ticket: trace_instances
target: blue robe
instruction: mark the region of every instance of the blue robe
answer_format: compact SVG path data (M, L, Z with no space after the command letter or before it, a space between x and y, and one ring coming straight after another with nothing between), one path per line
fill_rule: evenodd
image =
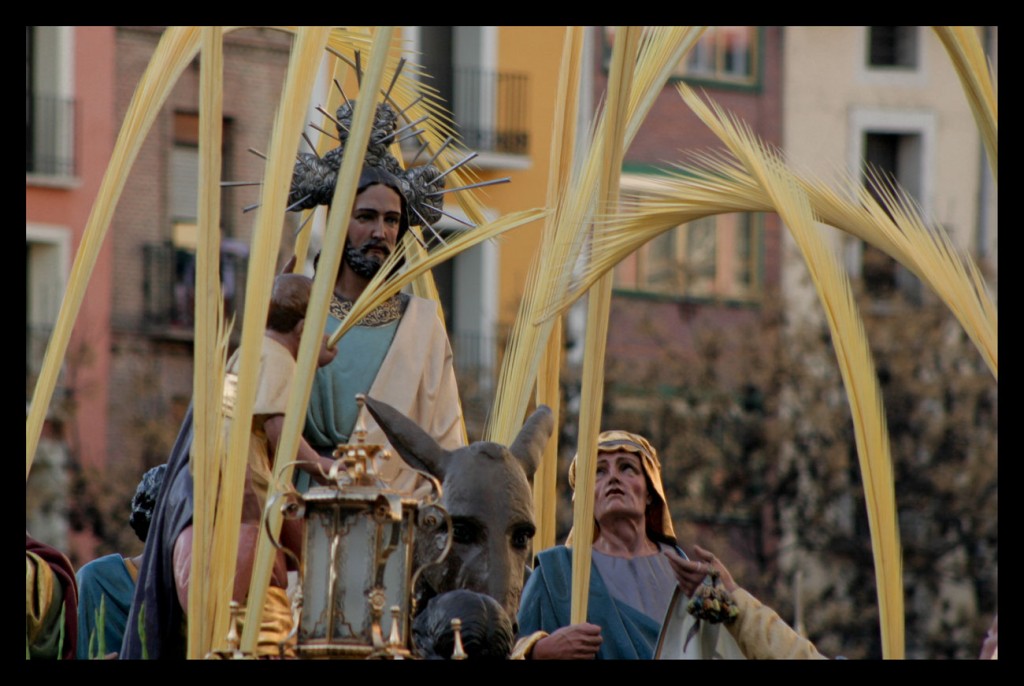
M173 549L178 536L192 521L193 509L193 480L189 468L189 455L193 434L193 407L189 406L171 453L165 478L156 501L120 653L120 659L182 659L186 657L187 641L184 629L184 613L178 599L173 570ZM139 632L139 617L144 614L145 641Z
M78 635L77 658L103 657L106 653L119 651L122 641L135 587L135 583L121 555L111 554L92 561L82 567L76 575L79 589L78 622ZM97 630L97 621L101 603L103 599L103 634L104 644L100 650L100 636Z
M587 622L600 626L603 641L596 659L652 659L662 626L662 618L655 619L612 597L595 565L592 561L587 613ZM570 548L559 546L539 553L537 565L530 576L523 591L518 618L519 634L525 636L539 630L551 633L560 628L570 625L572 574L572 553Z

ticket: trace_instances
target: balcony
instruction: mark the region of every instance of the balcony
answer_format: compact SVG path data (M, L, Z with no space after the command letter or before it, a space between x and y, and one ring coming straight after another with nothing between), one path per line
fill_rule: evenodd
M172 241L144 245L144 281L143 286L144 308L144 328L151 333L171 338L188 339L193 335L194 327L196 258L193 251L174 245ZM244 298L248 261L247 248L243 243L223 239L220 266L221 282L225 300L224 314L226 320L237 313L239 317L244 309Z
M518 155L526 155L528 150L527 109L527 89L528 81L526 75L505 73L469 68L453 69L454 92L452 107L464 143L469 149L479 152L488 152Z
M76 172L75 144L77 123L75 101L72 99L27 92L26 105L26 173L32 175L55 177L73 177Z
M517 168L526 163L525 157L528 153L529 139L527 120L528 76L521 74L513 74L475 68L455 68L449 60L436 62L426 61L424 65L430 77L428 83L436 89L444 105L453 112L455 130L466 148L480 154L473 165L483 168ZM410 144L410 152L417 146Z

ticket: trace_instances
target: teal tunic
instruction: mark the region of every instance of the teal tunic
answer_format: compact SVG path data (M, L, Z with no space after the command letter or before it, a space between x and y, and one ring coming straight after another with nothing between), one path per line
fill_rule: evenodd
M377 327L355 325L339 340L337 354L332 362L316 371L311 391L303 436L313 449L322 455L330 455L339 444L348 442L358 416L358 406L355 399L357 393L367 394L390 347L401 319L399 318L391 322ZM307 472L296 472L296 486L301 493L309 489L310 478ZM324 330L331 335L340 325L340 320L329 314Z
M127 569L123 557L117 554L111 554L92 561L83 566L76 575L79 591L77 659L89 659L120 650L135 587L135 583ZM101 600L104 606L102 634L104 644L101 649L97 623Z

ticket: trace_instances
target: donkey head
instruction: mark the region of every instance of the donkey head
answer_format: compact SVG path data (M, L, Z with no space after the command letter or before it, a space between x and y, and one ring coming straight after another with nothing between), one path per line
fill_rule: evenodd
M549 408L541 406L530 417L511 446L507 447L491 442L478 442L453 451L443 449L415 423L385 403L367 398L366 406L403 460L416 469L429 473L442 482L443 492L442 502L452 518L452 550L442 564L426 569L418 591L421 609L431 596L457 589L466 589L486 594L497 600L510 617L516 617L532 540L535 532L531 479L539 464L543 449L553 430L553 417ZM417 565L437 555L435 541L447 534L442 531L433 536L421 537L417 546Z

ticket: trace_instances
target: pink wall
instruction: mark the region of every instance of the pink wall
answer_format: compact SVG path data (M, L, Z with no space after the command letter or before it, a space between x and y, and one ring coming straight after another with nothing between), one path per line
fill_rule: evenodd
M58 225L69 228L72 234L71 261L66 267L69 274L83 237L86 224L110 156L119 123L114 121L114 27L75 27L74 32L74 92L76 115L76 184L69 188L54 188L26 185L26 222ZM86 466L102 466L106 460L106 423L110 358L110 319L112 284L112 254L111 241L108 235L99 255L83 302L76 321L66 357L68 381L73 387L77 404L74 426L67 427L64 438Z

